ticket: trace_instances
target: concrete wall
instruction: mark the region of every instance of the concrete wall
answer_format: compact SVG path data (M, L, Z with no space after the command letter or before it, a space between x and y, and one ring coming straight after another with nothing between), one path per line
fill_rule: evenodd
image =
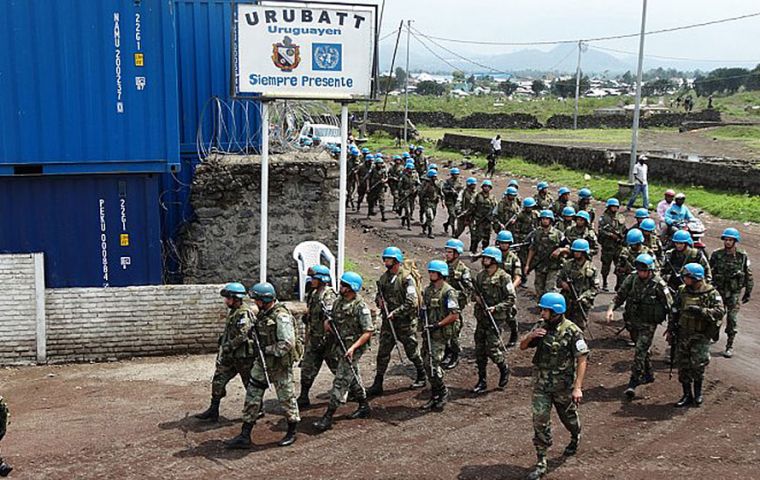
M13 254L0 256L0 363L7 364L20 364L34 362L37 357L37 300L35 262L35 256L31 254Z

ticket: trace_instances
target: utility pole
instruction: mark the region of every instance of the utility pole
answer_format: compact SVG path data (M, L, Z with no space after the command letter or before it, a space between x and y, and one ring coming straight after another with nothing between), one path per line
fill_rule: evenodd
M406 70L404 90L405 96L404 131L403 129L404 143L407 144L408 142L408 115L409 103L408 94L409 72L410 44L411 28L411 24L412 20L407 20L407 34L406 57Z
M401 20L399 27L391 63L386 90L383 106L383 112L387 111L386 110L387 103L389 92L391 87L397 52L402 31L403 31L403 20Z
M573 122L573 130L577 129L577 122L579 110L579 96L580 92L581 70L581 55L583 47L583 41L579 39L578 44L578 50L577 65L576 74L575 97L574 111Z
M638 136L640 113L642 82L642 72L645 35L647 0L643 0L643 6L641 24L641 29L639 51L638 60L635 105L632 129L632 138L631 151L629 165L629 183L633 183L634 179L633 172L637 157Z

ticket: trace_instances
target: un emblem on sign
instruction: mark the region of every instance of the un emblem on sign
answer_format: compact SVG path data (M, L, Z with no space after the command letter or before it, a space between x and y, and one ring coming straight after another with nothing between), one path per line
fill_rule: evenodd
M322 43L314 43L312 46L312 70L317 71L342 71L342 44Z

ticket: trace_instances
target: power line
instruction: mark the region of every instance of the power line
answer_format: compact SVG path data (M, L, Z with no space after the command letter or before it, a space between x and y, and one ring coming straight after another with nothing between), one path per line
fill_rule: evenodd
M722 63L747 63L756 64L760 63L760 60L728 60L706 59L679 57L674 57L649 54L645 54L645 57L671 60L694 61ZM638 53L610 48L595 46L589 46L590 48L601 51L606 51L624 54L635 55Z
M433 55L456 71L461 70L460 67L454 65L434 51L426 44L416 35L412 35L417 42L418 42ZM407 74L408 76L408 71Z
M464 61L485 69L490 70L491 72L503 74L510 76L512 76L512 73L503 71L489 66L478 62L469 58L459 54L451 50L428 38L429 41L440 48L449 53ZM413 34L415 37L421 33L413 27Z
M430 35L419 33L429 40L436 40L466 44L485 45L518 46L552 45L563 44L577 44L578 41L591 42L612 40L636 37L640 36L640 32L635 33L595 37L583 39L542 41L519 42L508 42L486 41L473 40L449 38ZM654 30L645 33L645 35L650 35L697 28L717 24L735 21L760 16L760 11L755 13L703 22L699 23L674 27Z

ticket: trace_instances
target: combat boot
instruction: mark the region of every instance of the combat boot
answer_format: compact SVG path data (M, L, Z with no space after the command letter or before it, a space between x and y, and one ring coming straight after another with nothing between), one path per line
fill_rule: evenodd
M702 380L696 380L694 383L694 407L700 407L703 403L703 397L702 390L703 384Z
M449 225L448 221L443 224L444 232L447 233L448 233L448 229Z
M6 477L10 474L13 469L10 465L5 462L1 457L0 459L0 477Z
M297 404L299 408L305 408L310 406L311 404L309 397L309 392L312 385L314 381L303 380L302 378L301 385L301 390L299 395L297 399Z
M733 345L734 339L730 336L727 341L726 348L723 354L724 358L732 358L733 356Z
M449 362L444 368L447 370L451 370L457 367L459 363L460 359L460 355L459 351L452 350L451 355L451 357Z
M444 410L444 406L447 402L449 398L449 393L448 389L444 386L442 391L439 394L435 400L436 400L432 407L433 410L439 412Z
M207 410L196 415L195 417L202 420L208 420L214 422L218 421L219 417L219 410L221 398L213 397L212 396L210 405Z
M527 477L528 480L537 480L546 475L548 469L546 455L545 453L537 453L537 462L535 468Z
M485 392L487 388L486 375L486 365L478 365L478 381L474 388L472 389L472 393L479 394Z
M632 400L635 396L635 390L639 383L635 378L631 377L629 381L628 385L624 393L627 399Z
M426 386L427 382L426 374L424 369L421 365L417 367L417 372L415 381L410 385L409 389L417 389L422 388Z
M681 408L692 405L694 401L693 395L692 394L691 383L682 383L683 395L680 400L676 402L674 406L677 408Z
M406 222L407 230L410 231L411 231L411 221L410 217L408 217L406 218Z
M509 340L507 344L507 347L514 347L517 343L518 338L518 334L517 325L511 322L510 327L510 335Z
M503 362L497 365L499 369L500 374L498 384L499 388L505 388L508 384L510 373L509 368L506 363L507 362Z
M231 449L247 449L251 448L252 444L251 439L251 434L254 423L250 422L244 422L242 425L241 433L237 436L229 440L225 443L226 448Z
M437 401L438 397L439 396L435 393L431 391L431 396L429 400L419 408L421 409L419 410L426 411L432 410Z
M376 375L372 385L366 390L366 396L379 396L383 394L383 375Z
M452 352L451 348L447 345L445 348L444 353L443 359L442 359L440 364L441 368L446 369L448 369L448 366L451 361L452 357Z
M288 421L288 428L286 434L282 440L278 442L278 446L283 447L292 445L296 439L296 433L298 422L292 421Z
M359 405L357 409L352 413L349 416L350 419L355 419L368 418L371 412L371 408L366 397L363 399L359 399Z
M641 381L641 384L644 385L652 383L654 383L655 379L654 374L650 372L650 373L645 374Z
M387 220L385 213L385 208L381 206L380 209L381 216L381 220L382 222L386 222Z
M601 290L605 292L609 292L609 290L607 278L608 277L604 276Z
M431 239L435 238L432 232L432 226L428 226L427 228L428 234L427 232L427 237Z
M564 450L563 455L568 456L572 456L576 454L579 446L580 438L580 434L578 435L572 435L571 440Z
M314 423L313 425L316 430L323 432L332 429L332 424L333 416L336 410L333 406L329 406L322 418Z

